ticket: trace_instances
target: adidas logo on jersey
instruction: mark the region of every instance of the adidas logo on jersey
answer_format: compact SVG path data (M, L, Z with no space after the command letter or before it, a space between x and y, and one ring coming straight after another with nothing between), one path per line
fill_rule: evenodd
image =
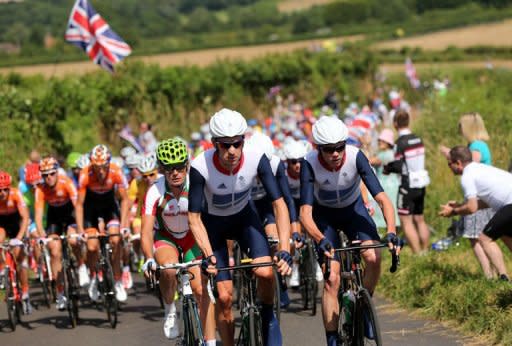
M327 179L321 184L324 185L329 185L330 183L331 182Z
M221 189L227 189L226 185L223 183L222 183L216 188Z

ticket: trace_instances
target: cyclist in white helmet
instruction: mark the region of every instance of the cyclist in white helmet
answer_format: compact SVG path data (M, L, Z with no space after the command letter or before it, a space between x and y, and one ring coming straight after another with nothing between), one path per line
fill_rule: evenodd
M233 286L229 272L216 272L216 266L223 267L228 266L228 255L226 243L228 239L236 239L242 250L252 258L254 263L266 262L271 260L268 242L261 222L250 198L251 189L257 177L261 181L274 209L280 241L280 250L275 255L279 272L286 276L290 273L291 257L289 253L290 222L287 207L273 173L268 159L263 153L250 151L244 147L244 136L247 129L247 122L240 113L227 109L223 109L213 115L210 121L210 131L213 138L214 148L206 151L192 161L190 172L189 213L190 226L199 247L204 255L204 268L210 273L216 274L216 282L219 294L217 309L217 324L223 345L230 346L234 344L234 318L231 310ZM282 345L282 337L279 325L273 311L273 275L271 267L259 267L254 272L258 279L258 290L262 305L261 313L264 341L266 345Z
M391 249L400 243L396 234L393 205L383 190L365 155L358 148L346 144L348 129L338 118L323 116L313 126L313 139L318 149L308 153L302 163L300 179L301 197L300 219L308 234L317 242L320 262L327 256L332 259L330 275L324 286L322 304L323 319L326 332L327 346L337 346L337 333L339 313L338 308L338 293L340 282L340 270L339 257L331 253L332 248L340 248L340 239L337 230L342 230L350 240L360 240L363 244L371 244L380 240L376 227L365 206L361 194L360 185L361 179L382 209L387 226L386 238ZM364 274L364 285L372 295L380 275L380 252L372 248L361 253L366 266ZM365 334L367 338L373 338L373 331L365 323Z

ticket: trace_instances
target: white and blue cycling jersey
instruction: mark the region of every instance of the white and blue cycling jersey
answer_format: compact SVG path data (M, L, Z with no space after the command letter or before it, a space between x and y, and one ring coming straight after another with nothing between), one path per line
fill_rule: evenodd
M296 209L290 189L285 171L285 166L278 156L273 155L270 160L270 165L273 173L276 178L279 187L288 209L290 220L292 222L297 222L298 218ZM266 190L258 178L251 191L251 199L254 201L260 217L263 221L264 225L271 224L275 224L275 217L273 214L273 209L271 201L267 197Z
M242 250L254 259L270 255L270 251L262 223L250 197L251 190L257 178L260 180L266 192L267 198L272 202L278 199L282 196L269 162L264 154L244 149L239 164L231 172L222 167L215 149L211 149L202 153L192 161L190 171L189 212L201 213L203 222L208 234L208 238L217 261L217 266L223 267L228 265L228 256L226 244L226 239L236 239ZM230 280L230 273L226 271L218 273L216 281Z
M362 179L371 194L375 196L384 191L365 155L356 147L347 144L341 166L336 169L330 169L321 157L317 150L309 152L301 165L300 183L301 187L301 205L313 205L313 218L318 227L331 242L336 247L340 245L337 230L342 229L351 240L357 239L362 240L379 240L375 225L364 205L361 194L360 185Z

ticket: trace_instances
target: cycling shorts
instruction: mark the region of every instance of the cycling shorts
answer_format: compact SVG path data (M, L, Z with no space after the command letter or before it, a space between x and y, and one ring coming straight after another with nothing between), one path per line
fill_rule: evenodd
M398 192L397 201L397 209L399 215L422 215L424 211L425 188L410 188L400 187Z
M359 196L357 200L349 206L342 208L330 208L316 204L313 207L313 218L317 226L326 238L333 244L334 248L342 247L339 235L339 229L345 233L349 240L362 240L360 241L374 240L378 241L380 238L377 232L375 223L369 214L365 206L361 196ZM323 252L317 247L319 261L323 262Z
M48 206L47 213L47 233L61 235L67 231L68 226L75 224L74 212L74 208L72 202L70 201L62 206L54 207L56 206Z
M255 200L254 203L255 206L258 214L263 225L265 227L270 224L276 224L272 203L268 198L265 197L258 200Z
M174 237L166 231L156 230L154 236L154 249L155 251L163 247L172 247L176 249L183 257L183 261L184 263L193 261L194 260L202 258L202 254L195 240L191 231L188 232L185 237L179 239Z
M483 233L494 240L501 238L503 236L507 236L512 237L512 204L508 204L499 209L494 215L484 228Z
M103 207L84 204L84 228L98 228L98 218L102 218L107 226L107 227L114 222L119 223L120 216L120 212L116 202L115 204Z
M207 231L213 253L216 258L218 267L227 267L229 263L227 244L226 240L230 239L237 241L242 251L246 253L249 257L254 259L266 256L270 256L270 251L267 238L256 210L251 200L244 209L234 215L224 216L213 215L206 213L202 214L202 219ZM221 281L231 280L231 275L229 271L218 272L216 280Z
M5 230L7 238L14 238L17 236L20 229L21 217L20 215L17 211L16 213L4 215L0 215L0 228Z

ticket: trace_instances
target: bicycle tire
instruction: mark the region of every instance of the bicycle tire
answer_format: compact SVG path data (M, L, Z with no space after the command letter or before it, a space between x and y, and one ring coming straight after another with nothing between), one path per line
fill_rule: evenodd
M43 277L40 279L41 289L42 287L43 302L46 307L49 308L51 307L50 288L51 285L50 282ZM43 275L42 273L39 275Z
M4 274L5 295L5 299L7 308L8 320L12 331L15 331L18 322L17 317L18 319L17 306L12 287L12 281L10 277L10 270L6 267Z
M357 344L361 346L366 345L371 345L382 346L382 339L378 320L375 307L368 291L364 288L361 288L357 294L356 303L355 321L357 321L356 336ZM367 317L373 330L373 338L371 339L367 337L365 330L365 319Z
M338 344L342 346L349 346L353 345L353 333L354 331L352 322L348 322L347 317L347 313L350 316L354 317L356 311L346 311L350 308L343 303L343 290L340 290L340 294L338 296L339 308L338 331Z
M308 288L309 292L308 296L310 301L311 306L311 310L310 315L315 317L317 308L316 298L318 293L318 283L316 280L316 269L317 261L315 251L311 242L307 247L309 268L307 277L309 282L308 283Z
M257 312L252 307L249 311L248 319L249 325L249 346L263 346L262 324L261 319L259 312Z
M78 302L77 287L76 278L77 280L76 274L72 267L66 267L66 277L65 279L67 283L67 292L65 288L65 293L68 300L67 305L68 316L71 324L72 328L76 328L78 324Z
M281 302L280 298L281 292L281 285L280 280L281 282L281 276L280 276L275 268L273 268L273 272L275 284L274 300L273 304L273 308L276 319L280 322L281 306Z
M242 293L241 295L242 287L242 275L239 271L234 271L233 274L233 287L235 294L234 304L236 305L239 310L241 307L241 303ZM241 251L239 246L236 242L233 248L233 254L235 266L237 266L241 265L241 260L242 256Z
M118 318L118 303L115 296L114 279L113 270L110 261L106 257L105 262L103 269L104 278L103 282L105 286L105 307L107 315L107 319L112 329L116 329Z
M187 346L204 346L204 338L201 323L198 312L196 303L191 297L186 297L183 304L184 308L184 314L185 322L188 327L185 331L186 332Z

